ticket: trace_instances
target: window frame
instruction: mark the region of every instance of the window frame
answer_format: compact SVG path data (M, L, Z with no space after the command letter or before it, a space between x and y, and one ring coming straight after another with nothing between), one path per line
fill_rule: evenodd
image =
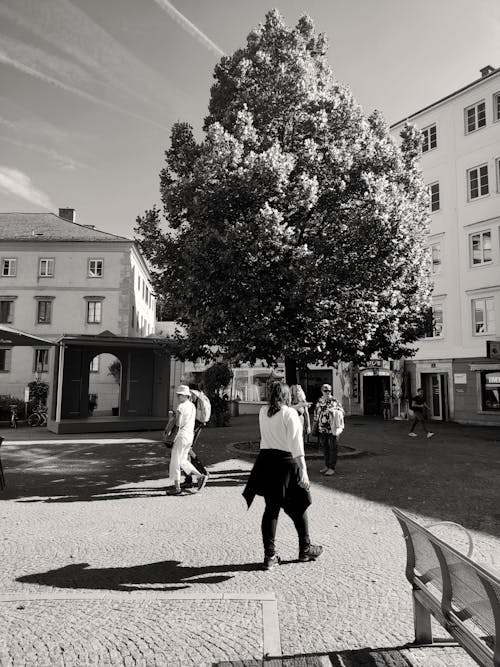
M466 173L467 183L467 202L477 201L478 199L482 199L490 195L489 180L489 171L488 169L489 165L487 162L475 166L471 168L467 169ZM478 193L476 197L472 197L471 189L471 176L474 171L478 172L476 177ZM487 192L483 194L481 192L481 175L480 171L482 168L486 168L487 186Z
M472 328L473 336L483 336L492 334L496 332L496 327L495 300L493 296L485 296L471 299L472 319ZM482 326L485 327L483 331L477 331L478 323L476 320L476 302L483 302L483 317ZM488 309L486 303L491 302L494 307L490 309L493 313L493 329L488 329Z
M429 250L431 273L433 275L441 275L442 271L442 255L441 251L442 249L440 240L429 244ZM434 254L433 249L438 248L438 262L434 262ZM439 268L435 269L435 267L436 266Z
M53 278L55 274L55 257L39 257L38 273L38 277L45 278ZM52 273L42 273L42 262L46 262L48 266L52 265Z
M493 94L493 122L496 122L500 121L500 91L499 91Z
M53 305L53 299L48 299L40 298L36 300L37 306L36 319L36 323L44 325L47 324L52 324ZM45 304L45 319L41 319L40 314L41 316L41 304ZM48 319L47 316L47 310L48 312Z
M48 373L49 369L49 356L50 352L49 348L34 348L33 365L33 373ZM39 356L46 356L45 363L42 359L41 367L40 364ZM42 355L39 353L47 353Z
M4 323L1 318L0 316L0 323L5 324L13 324L14 320L14 306L15 298L7 297L0 297L0 304L4 302L10 304L9 309L9 315L10 319L7 319ZM1 312L1 307L0 309L0 314Z
M491 229L487 229L469 234L469 252L470 264L471 268L473 268L492 264L493 260L492 251L493 253L492 233ZM481 261L477 262L474 261L474 237L479 237L480 245ZM490 259L485 261L484 256L484 236L489 234L490 244Z
M432 334L430 335L425 331L424 340L442 340L444 337L444 301L437 301L432 303L429 309L432 314ZM436 322L434 314L437 311L441 313L441 318L440 322ZM440 328L439 333L436 333L437 329L435 324L440 324Z
M436 123L434 123L425 127L421 129L422 139L422 153L426 153L436 149L438 147L437 140L437 127ZM431 133L432 129L434 129L434 146L432 146Z
M92 258L88 258L87 269L87 277L92 278L102 278L104 273L104 258L94 257L90 257ZM91 263L100 263L101 267L101 274L91 272Z
M1 277L16 277L17 275L17 258L7 257L2 257L1 260L1 274L0 272ZM6 262L13 263L14 269L13 273L9 272L10 273L4 273L4 270ZM10 268L10 263L9 266Z
M0 373L7 373L11 371L12 348L4 347L0 347L0 368ZM3 357L3 360L1 360L1 357ZM3 363L3 369L1 366Z
M97 300L95 299L87 299L86 302L86 324L102 324L102 299ZM93 319L90 319L91 313L91 306L93 306ZM96 319L96 313L98 310L98 319Z
M100 371L100 356L101 355L97 354L92 359L89 365L89 373L99 373Z
M435 213L441 210L440 193L440 188L439 181L434 181L427 185L429 196L429 213ZM432 188L437 187L437 208L433 208L433 198L435 193L433 193Z
M487 126L486 103L485 98L475 103L464 108L464 127L465 135L471 134ZM474 128L469 130L468 112L474 110ZM483 105L484 111L484 124L479 125L479 115L478 108Z

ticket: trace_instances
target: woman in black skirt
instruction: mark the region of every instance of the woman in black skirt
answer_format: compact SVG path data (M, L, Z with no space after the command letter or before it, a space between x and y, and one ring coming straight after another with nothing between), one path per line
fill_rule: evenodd
M265 501L265 508L262 520L262 535L264 547L264 569L269 570L281 562L275 548L275 538L279 514L282 507L292 520L297 531L299 543L299 561L304 562L312 561L319 557L323 550L321 546L312 545L309 538L307 508L311 503L310 486L304 454L303 429L297 411L290 407L291 399L289 386L278 381L271 386L269 404L260 408L259 423L261 436L260 451L243 493L249 508L256 494L263 496Z

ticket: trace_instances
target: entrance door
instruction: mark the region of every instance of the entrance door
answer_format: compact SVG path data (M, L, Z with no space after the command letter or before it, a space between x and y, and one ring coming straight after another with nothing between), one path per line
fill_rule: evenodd
M382 415L383 410L382 405L384 393L385 390L390 391L390 379L388 376L370 375L363 375L363 415Z
M150 351L137 350L128 355L127 395L126 396L127 402L126 415L148 416L152 415L153 381L154 370L153 365L154 362L153 355Z
M446 375L437 373L422 374L424 393L426 402L429 407L429 418L435 420L444 420L446 417L446 385L445 381Z

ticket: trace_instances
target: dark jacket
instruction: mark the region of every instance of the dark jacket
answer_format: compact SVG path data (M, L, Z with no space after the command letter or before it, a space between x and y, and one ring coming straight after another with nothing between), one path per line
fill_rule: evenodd
M311 497L309 491L299 486L299 469L296 459L288 452L275 449L265 449L260 451L244 490L243 495L249 508L256 495L278 502L285 511L297 511L304 512L311 503Z

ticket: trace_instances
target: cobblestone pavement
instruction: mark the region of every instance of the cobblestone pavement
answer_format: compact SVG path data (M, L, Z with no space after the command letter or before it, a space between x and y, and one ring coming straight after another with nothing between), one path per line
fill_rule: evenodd
M270 572L261 571L260 521L263 505L259 497L248 512L241 492L254 458L235 454L228 444L258 438L255 417L239 417L229 428L204 430L198 452L208 464L211 475L204 492L165 497L167 459L158 433L95 436L82 438L56 437L39 430L5 431L2 458L7 486L0 496L0 667L106 665L173 666L256 665L267 650L275 656L277 638L281 643L282 665L304 665L466 667L475 664L457 647L414 648L406 646L413 638L410 588L404 576L405 550L400 529L390 509L393 504L425 521L455 520L469 528L475 542L475 559L500 570L500 514L498 496L500 454L498 429L440 424L433 440L407 438L407 423L348 418L344 443L366 451L363 457L340 459L337 476L328 479L319 475L320 461L309 461L313 500L309 513L312 538L326 548L317 563L298 563L295 530L287 517L281 517L277 540L284 563ZM461 546L461 531L448 528L444 537ZM436 636L446 636L437 626Z

